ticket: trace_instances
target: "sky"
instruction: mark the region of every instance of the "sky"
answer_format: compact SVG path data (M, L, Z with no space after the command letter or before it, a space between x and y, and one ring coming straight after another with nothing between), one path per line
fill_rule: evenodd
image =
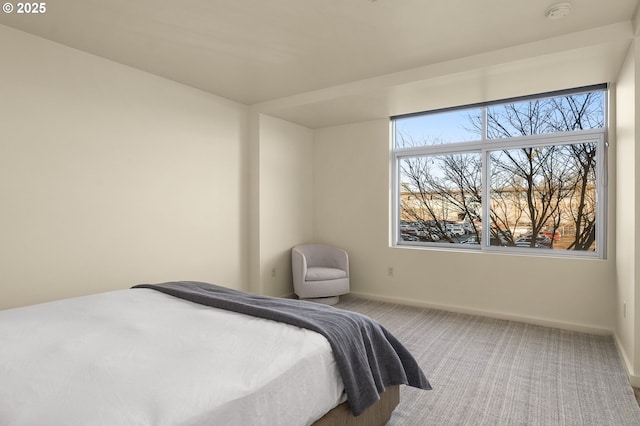
M475 116L481 116L482 109L474 109L470 110L458 110L446 112L430 114L412 116L395 120L395 133L411 136L415 140L421 141L426 140L430 141L427 145L435 144L439 141L446 142L460 142L480 140L480 136L478 133L469 131L465 129L470 127L469 113Z

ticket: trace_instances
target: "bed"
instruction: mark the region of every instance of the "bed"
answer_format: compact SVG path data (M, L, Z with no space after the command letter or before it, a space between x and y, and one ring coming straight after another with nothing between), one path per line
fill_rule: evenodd
M331 307L315 308L316 304L257 296L204 283L180 282L145 286L19 308L0 311L0 425L64 424L69 425L289 425L385 424L398 401L398 385L405 383L426 389L431 388L419 369L400 351L405 378L387 377L389 373L376 371L377 401L353 408L359 396L353 392L348 401L351 378L344 379L343 361L332 339L319 332L291 324L231 310L226 305L241 298L243 306L267 303L270 312L277 304L286 303L284 310L296 309L340 311ZM223 292L223 307L214 307L215 303L188 300L194 291ZM187 288L187 297L169 293ZM364 341L369 339L370 330L366 330Z

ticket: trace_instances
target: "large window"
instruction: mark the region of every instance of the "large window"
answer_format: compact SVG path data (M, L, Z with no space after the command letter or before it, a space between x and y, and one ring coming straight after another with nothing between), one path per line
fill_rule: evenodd
M474 250L504 251L534 254L604 257L605 240L606 112L607 89L606 84L529 97L445 110L392 117L393 135L392 155L394 182L394 244L399 245L464 248Z

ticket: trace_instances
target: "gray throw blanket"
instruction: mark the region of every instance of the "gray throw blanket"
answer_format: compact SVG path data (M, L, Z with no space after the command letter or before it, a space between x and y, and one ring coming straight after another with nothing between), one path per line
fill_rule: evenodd
M358 416L379 399L379 394L383 392L387 386L406 384L413 387L430 390L431 387L423 372L411 354L394 336L378 323L363 315L311 302L256 295L200 282L183 281L158 284L141 284L132 288L148 288L197 303L209 306L285 323L314 331L326 337L330 344L345 387L346 394L353 414Z

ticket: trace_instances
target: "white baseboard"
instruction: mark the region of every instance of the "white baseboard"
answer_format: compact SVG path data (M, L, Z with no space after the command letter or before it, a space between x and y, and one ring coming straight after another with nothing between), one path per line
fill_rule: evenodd
M630 385L636 388L640 388L640 376L628 374L629 378Z
M476 309L452 305L440 304L401 298L375 295L366 293L352 292L349 294L359 298L378 301L428 308L451 312L487 317L491 318L521 322L537 325L599 335L614 335L613 330L604 328L586 325L545 319L485 310Z
M632 362L624 349L624 346L622 345L618 336L615 332L613 336L614 337L614 341L621 357L628 376L631 386L635 387L640 388L640 377L631 373L634 371Z

